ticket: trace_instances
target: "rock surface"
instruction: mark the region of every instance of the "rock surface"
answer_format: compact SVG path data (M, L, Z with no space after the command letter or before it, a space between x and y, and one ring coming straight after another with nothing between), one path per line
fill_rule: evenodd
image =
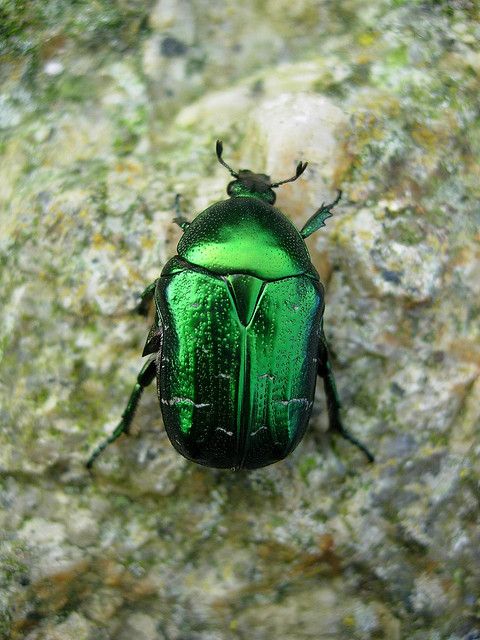
M308 640L477 640L480 636L480 230L479 11L475 2L390 0L322 2L140 2L7 0L0 9L0 257L1 261L0 352L0 638L15 640L123 640ZM102 455L91 477L82 466L89 452L117 423L139 368L148 325L133 313L139 294L173 254L181 231L171 223L174 194L183 193L182 208L189 218L223 195L229 177L214 157L215 138L223 138L227 162L286 178L301 158L311 163L302 179L279 190L277 204L299 225L340 187L345 195L325 227L307 242L327 290L326 324L347 425L375 451L377 462L371 467L349 443L330 438L320 386L309 433L286 461L255 472L235 474L197 467L178 456L167 441L153 388L145 391L131 438L122 438Z

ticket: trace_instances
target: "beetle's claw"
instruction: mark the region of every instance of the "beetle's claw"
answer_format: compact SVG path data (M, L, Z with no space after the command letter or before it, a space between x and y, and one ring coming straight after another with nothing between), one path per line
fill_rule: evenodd
M330 204L328 206L329 208L333 208L340 200L342 196L342 191L343 190L339 189L337 191L337 196L335 200Z
M299 162L296 172L296 178L298 178L305 170L308 165L308 162Z

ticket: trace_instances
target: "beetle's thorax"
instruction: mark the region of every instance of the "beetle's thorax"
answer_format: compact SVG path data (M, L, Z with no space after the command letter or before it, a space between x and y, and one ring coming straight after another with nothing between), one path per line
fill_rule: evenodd
M306 246L297 229L280 211L257 197L234 196L228 200L216 203L197 216L186 230L178 245L178 255L186 261L222 275L243 273L267 280L274 280L306 273L318 277L312 265Z

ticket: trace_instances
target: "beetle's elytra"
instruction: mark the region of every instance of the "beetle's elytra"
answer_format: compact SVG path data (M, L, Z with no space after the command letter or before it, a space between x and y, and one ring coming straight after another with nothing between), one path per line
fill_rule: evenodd
M213 204L190 222L179 214L178 197L176 222L184 231L175 256L166 264L160 276L142 295L139 311L145 312L151 299L155 300L155 318L142 354L151 357L142 369L121 420L113 434L97 447L87 462L88 469L109 443L128 431L143 389L156 378L159 401L167 434L174 447L187 459L209 467L253 470L284 459L298 444L304 435L311 414L317 375L322 377L327 401L330 428L359 447L371 462L374 456L342 425L339 401L323 328L324 290L309 256L304 239L320 228L341 196L341 191L333 202L318 209L300 231L275 207L275 188L300 176L308 164L300 162L293 177L273 184L269 176L245 170L235 172L222 158L223 144L217 140L216 152L218 159L234 178L227 187L229 199Z

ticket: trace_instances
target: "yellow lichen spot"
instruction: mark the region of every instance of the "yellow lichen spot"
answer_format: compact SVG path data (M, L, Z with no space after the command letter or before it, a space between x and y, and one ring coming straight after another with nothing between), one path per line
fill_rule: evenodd
M95 232L93 236L92 237L92 246L95 248L99 248L104 246L105 244L105 240L102 235L98 232Z
M374 34L370 32L367 32L360 34L358 38L358 43L362 46L369 46L373 44L375 42L376 38L375 34Z
M348 627L353 627L355 624L355 620L353 616L349 615L343 618L343 624Z
M137 174L142 172L142 167L141 163L133 161L134 160L128 160L126 164L127 167L130 172Z
M229 626L230 628L230 630L235 631L238 627L238 620L236 619L232 619Z
M425 148L431 148L437 145L439 141L439 137L438 133L422 124L417 124L411 133L413 140L418 144Z
M373 235L370 231L365 229L365 230L362 229L358 231L358 237L366 242L373 241Z
M441 250L444 249L444 243L437 237L432 234L427 234L427 241L429 244L429 248L430 246L433 251L440 253Z
M355 63L358 65L365 65L373 61L374 60L374 56L369 53L365 52L360 54L355 58Z
M155 242L153 238L149 236L142 237L141 244L142 248L146 249L150 249L154 246Z

